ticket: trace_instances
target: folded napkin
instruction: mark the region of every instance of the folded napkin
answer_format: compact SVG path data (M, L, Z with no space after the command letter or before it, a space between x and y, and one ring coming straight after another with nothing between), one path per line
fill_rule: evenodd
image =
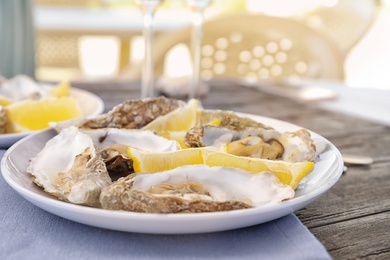
M179 235L156 235L120 232L93 227L67 220L47 212L32 204L23 198L10 187L0 174L0 259L87 259L208 259L212 258L235 259L331 259L325 248L301 222L295 215L291 214L285 217L266 223L250 227L229 231L201 234ZM0 151L1 158L5 151Z

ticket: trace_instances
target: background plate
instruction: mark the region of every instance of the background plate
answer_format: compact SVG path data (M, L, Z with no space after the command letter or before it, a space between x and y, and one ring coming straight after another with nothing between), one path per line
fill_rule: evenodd
M71 88L71 94L77 101L84 115L89 118L94 117L100 114L104 111L104 104L102 100L96 95L87 91L75 88ZM0 148L7 148L14 144L17 141L34 132L22 132L24 133L6 134L0 134Z
M341 155L337 148L327 140L319 135L312 132L312 137L319 149L318 160L315 165L314 171L303 180L296 191L295 198L276 205L247 209L223 212L180 214L153 214L106 210L71 204L59 200L45 193L31 181L30 176L26 171L29 159L33 157L42 149L46 142L57 133L52 129L48 129L29 136L18 142L7 151L1 162L1 170L4 178L10 186L30 202L43 209L54 214L73 221L93 226L115 230L131 232L173 234L196 233L220 231L240 228L262 223L282 217L304 207L322 195L338 181L343 171L343 163ZM295 125L269 118L246 114L241 114L273 127L280 131L294 131L302 128Z

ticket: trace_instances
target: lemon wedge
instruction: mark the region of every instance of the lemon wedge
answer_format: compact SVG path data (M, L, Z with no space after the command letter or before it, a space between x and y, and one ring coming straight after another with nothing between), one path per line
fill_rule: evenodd
M185 143L184 140L185 137L187 133L187 131L159 131L158 134L167 139L177 141L182 149L184 149L188 148Z
M49 91L50 94L56 97L65 97L70 96L70 91L71 87L69 82L67 81L63 81L61 82L55 86L50 88Z
M134 148L130 147L126 150L129 157L133 162L133 168L135 172L151 173L169 170L185 165L189 165L204 164L203 153L204 148L196 148L186 149L169 152L161 152L159 153L147 152Z
M4 106L3 107L8 105L14 102L10 99L4 96L0 95L0 106Z
M47 128L49 122L57 122L74 118L82 117L82 112L76 100L72 97L64 97L60 98L50 97L46 97L39 100L26 100L13 103L5 107L7 112L8 119L10 123L11 132L15 133L28 131L39 130Z
M273 173L278 177L281 182L290 186L294 189L297 187L302 178L308 175L314 168L314 162L303 162L291 163L283 161L279 161L239 156L229 154L212 149L208 147L183 149L178 151L157 153L147 152L129 147L127 151L128 155L133 161L134 172L141 172L150 173L169 170L185 165L204 164L210 166L220 166L238 168L251 172L259 172L268 171Z
M278 177L281 182L290 186L295 190L302 178L308 175L314 168L314 162L301 162L291 163L283 161L271 160L238 156L226 153L218 152L214 153L208 153L205 159L205 164L209 166L220 166L229 167L240 168L249 172L257 172L268 171L274 173Z
M186 132L196 125L198 116L197 118L198 111L197 109L199 101L195 99L191 99L186 105L175 110L163 116L157 118L143 128L145 130L150 130L155 132L160 135L165 137L165 138L178 141L182 148L187 148L184 142L184 137Z
M143 129L147 130L151 130L157 132L164 132L183 131L187 131L196 125L197 115L198 100L192 99L184 106L174 110L167 114L159 117L154 120L143 128Z

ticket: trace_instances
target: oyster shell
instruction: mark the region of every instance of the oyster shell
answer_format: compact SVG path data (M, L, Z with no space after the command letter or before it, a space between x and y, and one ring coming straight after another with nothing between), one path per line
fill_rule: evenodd
M127 155L127 148L132 147L146 151L157 152L174 151L180 149L180 146L178 142L164 138L155 134L151 131L146 130L130 129L106 128L102 129L80 129L80 131L90 136L98 150L110 173L112 179L125 176L133 172L133 164Z
M100 201L103 208L107 209L133 211L151 213L164 213L203 212L224 211L276 204L284 200L291 199L294 195L294 190L289 186L282 184L275 175L269 172L251 173L239 169L219 167L210 167L203 165L197 165L193 166L184 166L168 171L150 174L135 174L122 178L102 190L100 197Z
M276 131L272 136L273 138L269 139L263 135L257 136L250 136L231 142L227 144L227 149L229 153L240 156L244 156L267 159L273 159L271 160L279 159L288 162L295 162L314 161L316 154L316 147L309 132L305 129L302 129L297 131L280 133Z
M282 157L282 160L290 162L296 162L311 161L315 159L316 153L316 147L313 141L309 132L305 129L303 129L293 132L287 132L280 135L276 138L283 146L285 150Z
M129 100L118 105L106 114L97 117L89 120L80 125L81 128L90 128L94 129L103 128L116 128L139 129L146 125L158 117L166 114L176 109L180 106L184 106L185 102L182 101L164 97L157 97L159 98L136 100Z
M32 176L32 180L46 192L62 200L76 204L80 204L97 207L100 206L99 197L102 188L111 184L112 182L108 174L105 164L97 154L91 138L87 135L81 132L74 126L63 130L57 135L48 141L43 149L31 160L27 170Z
M0 106L0 134L4 134L7 133L7 129L8 119L6 111L4 108L5 107Z
M185 134L184 141L187 147L201 147L210 146L219 147L227 144L230 153L240 156L246 156L267 159L278 159L290 162L295 162L310 161L314 159L316 152L316 148L310 134L306 129L302 129L295 132L281 132L245 117L240 117L232 112L224 111L202 111L200 117L200 123Z
M180 107L185 106L185 102L180 100L159 96L161 97L135 100L128 100L116 106L107 113L101 115L91 119L80 118L56 123L49 123L58 132L70 126L76 126L80 128L89 129L116 128L135 129L139 129L145 126L158 117L166 114Z
M8 98L14 101L21 101L27 99L38 99L45 96L49 95L48 91L41 86L36 83L33 79L27 76L23 75L18 75L10 79L0 80L0 95Z
M107 128L101 129L80 129L80 131L90 136L93 142L99 150L110 146L116 144L121 144L127 146L129 146L146 151L154 152L173 151L180 149L180 145L177 141L169 140L165 138L155 134L154 132L147 130L129 129Z
M262 137L267 136L267 137L280 135L277 131L270 129L259 128L251 127L237 131L228 127L224 127L219 125L197 125L188 131L185 136L184 139L185 144L189 147L198 147L213 146L217 147L223 144L226 144L238 140L243 139L249 136L260 136Z
M231 111L214 110L214 111L205 110L203 111L199 111L198 116L199 118L197 126L189 130L186 135L184 140L185 144L189 147L217 146L245 138L249 136L255 136L266 137L266 139L271 139L279 134L279 133L272 128L249 118L240 116Z
M249 118L242 117L231 111L215 110L202 110L198 112L199 121L199 125L204 125L215 124L222 128L227 128L232 130L236 132L240 132L249 128L259 129L273 129L273 128L265 125Z

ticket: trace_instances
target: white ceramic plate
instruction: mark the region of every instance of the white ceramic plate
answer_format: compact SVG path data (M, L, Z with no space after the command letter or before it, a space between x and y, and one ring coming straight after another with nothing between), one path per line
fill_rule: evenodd
M319 159L315 165L314 171L304 179L298 188L294 198L276 205L264 207L223 212L180 214L153 214L106 210L71 204L59 200L45 193L31 181L30 176L26 171L28 161L42 149L46 141L56 134L54 130L50 129L29 136L13 145L5 154L1 162L1 170L4 178L8 183L12 187L25 198L42 209L67 219L88 225L115 230L131 232L173 234L210 232L234 229L262 223L282 217L304 207L322 195L338 181L343 171L343 161L340 153L334 145L316 133L311 134L319 150ZM271 126L281 131L293 131L299 129L300 127L281 121L252 115L247 116Z
M104 109L104 104L102 100L96 95L87 91L75 88L71 88L71 95L77 100L84 115L89 118L96 116L102 113ZM17 141L28 135L29 135L33 132L23 132L25 133L5 134L0 134L0 148L8 148Z

